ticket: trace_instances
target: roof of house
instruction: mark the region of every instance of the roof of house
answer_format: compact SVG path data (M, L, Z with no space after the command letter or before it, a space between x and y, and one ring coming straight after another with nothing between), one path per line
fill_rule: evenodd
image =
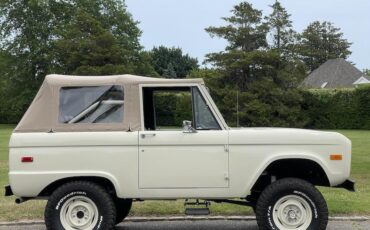
M365 84L369 84L370 82L369 77L365 78L367 77L363 76L361 77L356 81L352 84L356 85Z
M333 59L329 60L323 64L318 68L310 73L304 80L302 83L302 87L313 88L348 88L355 87L355 83L361 78L370 81L370 77L366 75L355 67L352 64L341 58Z

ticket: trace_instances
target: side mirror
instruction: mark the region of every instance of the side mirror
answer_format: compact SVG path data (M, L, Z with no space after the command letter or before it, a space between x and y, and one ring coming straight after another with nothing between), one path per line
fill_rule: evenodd
M183 133L195 133L197 132L196 129L192 127L192 122L187 120L184 120L183 123Z

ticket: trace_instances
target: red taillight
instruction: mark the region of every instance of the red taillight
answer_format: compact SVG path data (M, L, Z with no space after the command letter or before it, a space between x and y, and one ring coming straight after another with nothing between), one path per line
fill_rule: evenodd
M32 163L33 161L33 157L22 157L21 160L22 163Z

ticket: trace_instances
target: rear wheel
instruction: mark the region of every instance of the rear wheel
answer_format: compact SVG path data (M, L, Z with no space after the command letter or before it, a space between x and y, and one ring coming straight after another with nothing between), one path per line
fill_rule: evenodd
M116 224L118 224L122 222L128 215L131 209L132 205L132 200L128 199L119 199L115 202L116 206Z
M282 230L289 230L293 229L298 230L325 230L328 222L328 211L326 203L320 192L311 184L303 180L294 178L285 178L275 182L267 187L262 193L257 202L256 211L257 221L260 229L265 230L273 230L277 229Z
M116 209L113 200L106 190L105 190L100 186L94 183L83 181L75 181L63 185L53 192L48 201L45 211L45 222L47 229L60 230L69 230L73 229L86 230L112 229L114 225L116 216Z

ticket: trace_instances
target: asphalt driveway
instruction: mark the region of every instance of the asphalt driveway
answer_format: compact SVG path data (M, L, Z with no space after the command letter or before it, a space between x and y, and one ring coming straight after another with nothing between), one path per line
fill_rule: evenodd
M215 230L259 230L255 221L224 220L200 220L194 221L184 220L182 221L159 221L137 222L124 222L117 226L115 230L168 230L172 229L181 230L206 230L210 229ZM370 221L331 221L327 229L330 230L366 230L370 229ZM0 230L44 230L46 229L44 225L15 225L11 226L0 226Z

